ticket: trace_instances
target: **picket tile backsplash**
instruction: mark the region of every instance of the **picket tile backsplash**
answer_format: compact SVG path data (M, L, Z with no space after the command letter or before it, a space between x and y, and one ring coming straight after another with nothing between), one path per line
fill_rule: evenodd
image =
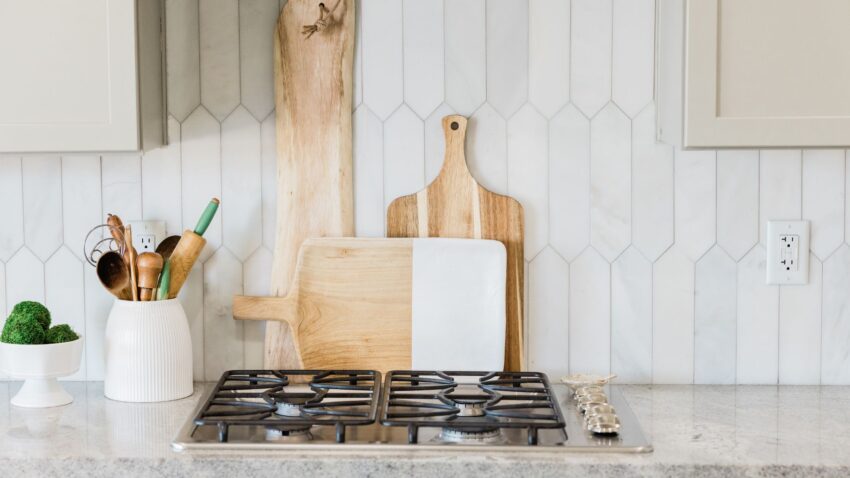
M386 205L395 197L420 189L437 175L444 155L440 118L453 112L471 116L466 156L471 170L485 187L520 198L526 211L527 349L529 367L559 375L570 372L615 372L627 383L850 383L850 259L846 154L845 150L685 151L656 141L656 112L666 115L665 138L682 127L675 119L680 104L683 33L680 1L658 0L359 0L353 97L355 229L360 236L382 236ZM103 379L103 330L111 300L84 259L83 236L110 211L128 219L164 219L170 235L191 227L210 196L222 196L221 211L205 235L209 243L181 293L193 339L194 376L200 380L215 380L224 369L261 366L264 324L232 321L230 305L233 293L267 294L275 227L276 173L272 38L280 0L165 0L167 17L168 146L141 154L0 156L0 310L7 311L19 300L45 300L58 322L68 322L87 337L83 368L72 379ZM766 220L800 218L812 221L810 285L771 286L764 284ZM656 73L657 60L669 65Z

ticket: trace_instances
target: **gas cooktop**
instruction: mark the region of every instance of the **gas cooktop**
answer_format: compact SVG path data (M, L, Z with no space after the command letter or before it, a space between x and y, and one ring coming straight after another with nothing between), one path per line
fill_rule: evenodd
M595 435L585 429L583 419L566 385L552 385L544 373L525 372L390 371L383 381L380 372L365 370L234 370L225 373L176 436L171 446L178 451L197 449L426 449L530 451L592 451L647 452L652 448L644 436L636 419L616 387L607 387L610 404L616 408L621 425L617 435Z

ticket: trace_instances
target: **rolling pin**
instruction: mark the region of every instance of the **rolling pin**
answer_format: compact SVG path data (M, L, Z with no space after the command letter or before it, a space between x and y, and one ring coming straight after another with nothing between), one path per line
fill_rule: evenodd
M205 209L193 231L186 230L175 247L169 259L170 265L170 280L168 298L171 299L176 297L207 241L202 236L211 222L218 208L220 202L217 198L213 198Z
M141 301L149 301L153 299L154 291L156 289L160 273L163 267L163 261L162 256L154 252L144 252L138 256L137 262L139 295Z

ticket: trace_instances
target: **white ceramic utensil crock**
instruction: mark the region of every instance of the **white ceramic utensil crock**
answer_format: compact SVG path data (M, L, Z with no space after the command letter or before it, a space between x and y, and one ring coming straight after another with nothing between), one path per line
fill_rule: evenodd
M179 399L191 395L193 388L193 373L191 336L185 312L177 299L160 301L132 301L116 300L110 312L106 328L105 343L106 367L104 382L104 392L107 398L127 402L153 402Z
M18 393L11 400L11 404L19 407L36 408L54 407L72 403L73 397L56 381L57 377L67 376L79 371L83 348L83 337L73 341L54 344L29 345L0 343L0 363L4 372L14 378L26 380Z

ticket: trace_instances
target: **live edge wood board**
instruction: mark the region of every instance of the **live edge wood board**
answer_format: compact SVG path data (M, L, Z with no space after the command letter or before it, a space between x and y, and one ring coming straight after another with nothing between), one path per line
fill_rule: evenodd
M523 346L523 302L524 280L523 236L524 231L522 206L518 201L510 197L494 193L479 185L469 171L466 163L464 150L467 125L467 118L457 115L443 117L442 124L446 142L445 159L438 177L424 189L416 193L395 199L389 206L387 214L387 237L445 237L501 240L507 251L506 326L505 369L513 371L525 369Z
M278 296L287 295L301 243L308 237L353 236L352 145L351 117L355 21L355 0L330 0L326 2L329 11L320 30L309 37L301 33L304 26L316 24L320 14L320 0L289 0L280 15L275 33L274 61L277 145L277 228L271 283L272 294ZM286 369L301 368L301 362L295 350L292 335L286 324L270 321L266 326L264 363L266 368Z

